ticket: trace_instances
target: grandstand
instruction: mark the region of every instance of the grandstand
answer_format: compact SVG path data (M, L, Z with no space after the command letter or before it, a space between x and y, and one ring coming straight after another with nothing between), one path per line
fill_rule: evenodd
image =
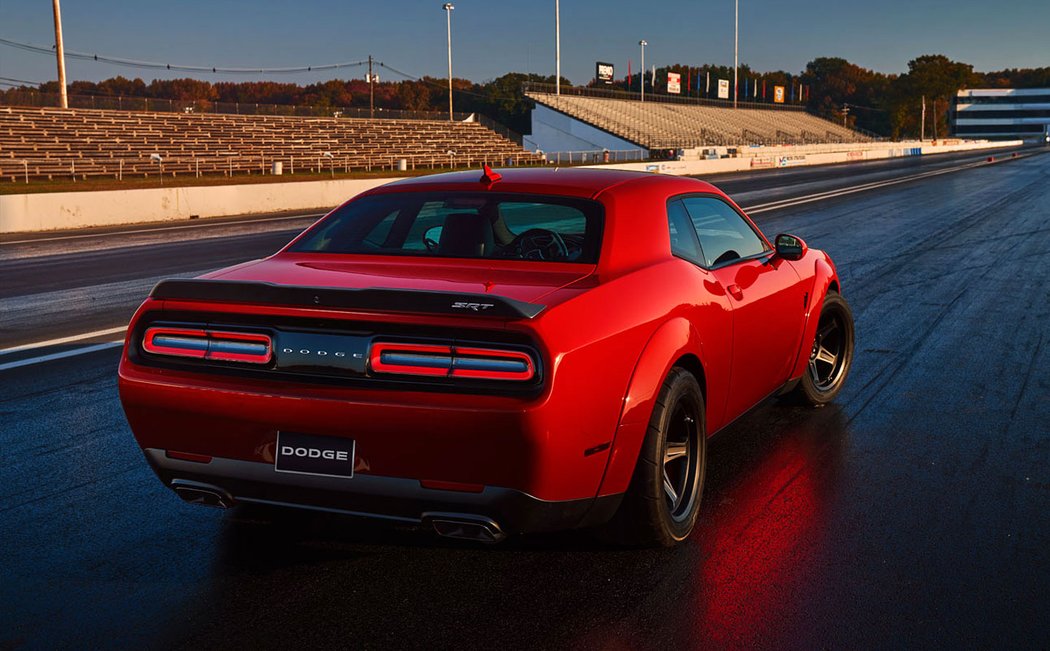
M697 103L679 103L585 96L570 94L557 94L530 91L525 94L539 105L539 114L533 113L533 139L544 130L537 125L537 118L543 119L545 108L592 126L619 139L618 145L631 144L649 149L677 149L710 146L840 143L869 142L871 138L853 130L799 110L760 108L733 108ZM554 128L568 134L581 131L563 123ZM546 151L554 151L558 148L547 144Z
M474 166L484 162L495 164L534 164L543 160L526 152L519 145L476 122L381 119L315 118L179 113L159 113L106 110L0 107L0 179L13 182L35 179L86 179L92 177L123 178L133 176L224 174L228 175L270 173L273 163L282 163L284 173L395 169L403 158L411 170L420 167Z

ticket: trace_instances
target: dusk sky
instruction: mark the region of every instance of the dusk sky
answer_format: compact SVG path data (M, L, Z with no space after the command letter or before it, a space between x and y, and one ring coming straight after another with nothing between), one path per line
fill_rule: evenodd
M388 0L384 2L305 0L290 2L65 0L62 5L66 50L175 64L238 67L283 67L360 60L370 55L412 75L445 76L446 59L445 15L438 0ZM740 0L740 60L761 71L784 70L795 74L817 56L838 56L880 72L902 72L916 55L939 53L974 65L978 71L1050 65L1050 0L1008 0L992 3L973 0L881 0L876 2ZM562 0L562 72L575 83L586 83L593 74L595 60L614 62L617 76L624 76L629 58L637 71L640 39L647 39L646 63L732 64L733 0L704 1L664 0L647 2ZM554 74L554 1L456 0L452 19L455 75L481 82L513 70ZM69 79L99 80L119 74L147 79L191 75L214 81L271 79L308 83L322 79L362 77L362 68L292 75L175 74L73 60L66 62ZM3 0L0 4L0 38L50 47L53 43L51 3L46 0ZM0 46L0 77L38 82L55 79L54 58ZM399 80L398 76L379 70L385 80Z

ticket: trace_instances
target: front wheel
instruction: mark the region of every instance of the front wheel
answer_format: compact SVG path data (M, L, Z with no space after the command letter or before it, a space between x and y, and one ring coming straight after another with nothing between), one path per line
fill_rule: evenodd
M854 354L854 321L850 306L842 296L834 292L829 292L823 303L814 340L811 347L806 371L803 375L797 389L798 396L807 403L816 406L824 405L834 399L843 387L849 372Z
M671 546L687 537L694 527L699 509L706 464L706 441L703 394L695 377L684 368L674 367L669 374L660 390L630 485L618 512L603 530L605 539L619 544Z

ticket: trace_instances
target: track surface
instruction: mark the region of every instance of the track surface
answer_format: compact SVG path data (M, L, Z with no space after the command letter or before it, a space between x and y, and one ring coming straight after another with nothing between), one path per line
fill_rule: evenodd
M1046 647L1050 596L1050 327L1050 156L1042 155L763 214L757 220L767 233L794 232L834 256L857 318L858 352L848 385L834 405L817 411L774 404L762 407L710 442L708 482L697 532L672 551L603 549L581 533L521 539L491 549L446 543L420 533L379 528L336 516L219 512L182 504L153 478L127 430L115 392L115 350L0 373L0 463L0 647L410 647L761 648ZM54 331L68 334L103 312L114 316L141 298L141 283L165 263L151 246L138 276L126 261L143 252L111 251L123 274L85 264L82 281L47 294L3 296L4 345L26 336L11 316L39 323L52 298L62 298L81 318ZM857 181L849 172L833 170L830 176L783 175L779 187L766 177L718 181L732 193L767 192L740 203L750 205L800 191L799 184ZM197 244L162 251L187 260L164 269L189 273L230 260L197 256ZM273 245L229 235L213 250L257 258ZM94 282L124 288L125 301L93 310Z

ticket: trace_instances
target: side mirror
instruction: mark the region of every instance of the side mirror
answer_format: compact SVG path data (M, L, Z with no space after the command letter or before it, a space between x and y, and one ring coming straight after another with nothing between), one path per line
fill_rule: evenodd
M804 241L799 237L788 234L778 234L774 241L776 253L780 258L793 261L800 260L808 251L808 247Z

